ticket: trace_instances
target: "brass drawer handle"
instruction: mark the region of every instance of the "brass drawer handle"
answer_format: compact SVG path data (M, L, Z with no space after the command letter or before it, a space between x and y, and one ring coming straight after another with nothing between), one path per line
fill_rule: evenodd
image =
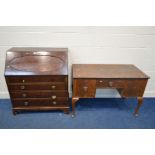
M83 88L85 92L86 91L88 90L88 86L84 86Z
M25 107L26 106L30 103L26 101L24 103Z
M103 83L103 81L101 80L98 82Z
M55 101L51 102L55 105L58 103Z
M25 86L24 86L19 87L23 90L24 88L25 90Z
M53 96L50 98L55 99L56 99L56 96Z
M113 82L109 82L109 86L113 87L111 86L113 86Z
M27 97L27 94L23 93L25 94L22 94L22 97Z
M53 89L55 89L57 87L54 85L50 87Z
M22 80L23 84L25 81L26 80Z

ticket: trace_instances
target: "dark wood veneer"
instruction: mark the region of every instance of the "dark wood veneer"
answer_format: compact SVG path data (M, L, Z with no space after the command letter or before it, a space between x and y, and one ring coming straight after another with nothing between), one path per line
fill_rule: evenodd
M66 113L70 112L69 111L69 104L68 81L68 48L12 48L7 51L6 59L5 72L5 76L12 103L13 109L13 113L16 114L16 112L23 110L62 110Z
M95 98L96 90L98 88L113 88L117 89L119 93L122 98L135 97L137 97L138 101L138 104L135 110L134 114L138 116L138 111L142 103L144 91L149 77L144 73L136 67L134 65L118 64L111 64L107 65L103 64L74 64L72 70L73 68L73 90L72 105L73 117L75 114L75 105L77 101L81 98Z

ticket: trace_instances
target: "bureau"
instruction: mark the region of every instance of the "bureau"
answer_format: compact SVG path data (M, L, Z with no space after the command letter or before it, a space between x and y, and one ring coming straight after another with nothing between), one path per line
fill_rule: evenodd
M29 110L61 110L65 113L69 113L69 104L68 81L68 48L12 48L7 51L6 57L5 70L5 77L12 104L13 114L15 114L20 111Z
M86 64L73 64L72 70L73 84L72 108L72 117L76 116L75 115L75 106L77 101L81 98L95 98L96 90L97 88L104 89L108 88L113 89L117 89L119 94L122 98L135 97L137 98L138 102L137 106L135 109L134 113L137 117L139 109L142 104L143 100L143 94L149 77L135 66L134 65L116 64Z

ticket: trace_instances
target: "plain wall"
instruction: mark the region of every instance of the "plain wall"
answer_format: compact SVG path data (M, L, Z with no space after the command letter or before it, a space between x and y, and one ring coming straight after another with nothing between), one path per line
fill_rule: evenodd
M77 27L36 27L0 27L0 98L8 98L9 96L6 85L4 77L4 72L5 58L6 52L9 48L14 47L67 47L69 50L69 72L71 69L71 64L76 63L80 63L117 64L133 64L142 70L151 77L148 83L144 96L147 97L155 97L155 27L146 27L148 26L140 27ZM97 97L119 97L118 93L114 90L97 90ZM69 79L69 86L72 81ZM71 88L70 90L70 96L71 94ZM69 74L69 78L71 77Z

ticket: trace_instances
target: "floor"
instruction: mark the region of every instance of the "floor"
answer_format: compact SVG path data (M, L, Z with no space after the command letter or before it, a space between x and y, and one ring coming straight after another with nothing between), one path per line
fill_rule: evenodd
M145 98L142 106L140 110L140 115L137 117L133 116L133 112L135 107L137 103L137 99L131 99L109 98L96 98L94 99L81 99L78 103L76 109L76 117L71 119L71 115L67 115L60 111L36 112L22 112L15 116L12 113L11 107L11 103L9 99L0 99L0 128L3 129L150 129L148 128L155 129L155 98Z

